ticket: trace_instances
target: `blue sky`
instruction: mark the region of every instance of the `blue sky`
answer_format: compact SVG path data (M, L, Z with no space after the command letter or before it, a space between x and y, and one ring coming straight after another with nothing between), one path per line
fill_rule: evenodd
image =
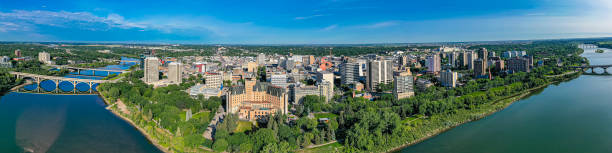
M608 0L422 0L385 1L381 0L286 0L242 1L232 0L202 1L191 1L181 0L167 1L65 0L0 0L0 41L59 41L104 42L161 43L234 44L312 44L347 43L397 43L500 40L541 39L612 36L612 3Z

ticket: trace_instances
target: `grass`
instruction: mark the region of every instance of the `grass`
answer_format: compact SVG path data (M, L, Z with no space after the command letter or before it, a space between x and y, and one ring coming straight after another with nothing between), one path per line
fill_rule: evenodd
M297 152L302 153L316 153L323 152L327 153L336 152L336 150L341 151L343 147L343 145L337 142L336 142L334 143L333 143L326 145L313 148L306 149L297 151Z
M245 121L239 121L238 124L237 128L234 131L235 133L248 131L252 130L253 124L251 122Z
M318 119L320 118L324 118L335 119L338 115L331 113L317 113L313 115L316 116L314 117Z
M204 112L200 112L192 115L192 118L195 119L206 118L210 118L210 113L212 112L206 111Z

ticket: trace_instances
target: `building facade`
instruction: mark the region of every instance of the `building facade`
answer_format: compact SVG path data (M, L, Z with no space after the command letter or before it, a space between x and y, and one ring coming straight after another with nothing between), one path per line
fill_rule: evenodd
M284 88L274 86L266 82L259 82L249 79L245 81L244 86L234 86L229 88L229 92L227 93L226 106L227 113L238 114L240 119L254 121L252 120L262 119L277 112L284 114L287 114L288 110L288 97Z
M357 63L344 63L340 65L341 81L342 84L355 84L359 82L360 75L363 70L361 64Z
M147 83L151 83L159 81L159 59L156 57L147 57L144 62L144 82Z
M223 75L219 73L205 73L204 77L205 79L205 87L208 88L221 88L223 83Z
M451 70L447 70L442 72L441 71L440 78L442 86L446 87L450 87L454 88L456 87L457 77L458 77L457 72L452 72Z
M378 85L381 83L387 84L392 82L393 80L393 65L391 61L385 60L373 60L368 63L367 70L366 88L369 90L373 90L377 89Z
M530 72L529 60L524 58L511 58L507 60L509 61L508 62L507 69L513 72Z
M182 66L184 66L180 63L176 62L171 62L173 63L168 64L168 78L171 83L178 84L182 83Z
M414 96L414 79L409 70L405 72L402 72L396 75L395 74L394 82L393 95L394 95L396 99L408 98Z
M474 76L477 76L475 77L486 75L487 69L487 64L488 66L487 62L481 59L478 59L473 62L474 63L474 67L473 72L474 72Z
M43 63L49 64L49 63L51 60L50 54L46 52L42 51L44 52L39 52L38 56L38 60Z
M441 60L439 55L436 54L434 55L427 56L426 62L427 64L427 73L429 73L436 74L440 72L441 68L440 60Z

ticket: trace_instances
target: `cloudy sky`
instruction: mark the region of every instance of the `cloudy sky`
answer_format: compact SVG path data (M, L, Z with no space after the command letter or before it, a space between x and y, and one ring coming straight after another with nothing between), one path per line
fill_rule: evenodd
M504 40L543 39L612 36L612 0L400 0L396 1L374 0L270 0L259 1L231 0L200 0L196 1L178 0L171 1L111 0L18 0L0 0L0 41L58 41L103 42L168 43L191 43L204 44L219 43L242 44L302 44L357 43L393 43Z

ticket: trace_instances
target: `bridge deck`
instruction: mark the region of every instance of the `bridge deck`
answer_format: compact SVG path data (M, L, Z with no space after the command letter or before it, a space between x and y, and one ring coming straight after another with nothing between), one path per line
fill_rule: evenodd
M76 67L64 66L54 65L50 65L53 67L60 69L73 69L86 70L101 71L114 72L118 72L125 73L123 72L128 72L130 71L124 70L119 70L105 69L89 68L82 68Z
M10 74L15 75L17 75L27 77L39 78L47 80L55 80L70 81L83 82L102 83L111 82L115 82L119 79L115 80L97 80L89 79L71 78L54 76L50 76L34 74L19 72L10 72Z

